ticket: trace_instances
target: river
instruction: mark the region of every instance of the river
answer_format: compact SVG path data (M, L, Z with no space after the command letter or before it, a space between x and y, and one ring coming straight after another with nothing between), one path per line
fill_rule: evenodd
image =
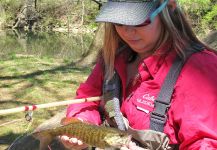
M67 61L77 60L81 58L84 54L88 52L88 50L93 38L93 34L90 33L86 34L61 33L59 32L34 32L14 30L6 30L4 31L0 31L0 54L1 60L7 59L10 58L15 55L19 55L39 57L47 57L51 58L60 59Z

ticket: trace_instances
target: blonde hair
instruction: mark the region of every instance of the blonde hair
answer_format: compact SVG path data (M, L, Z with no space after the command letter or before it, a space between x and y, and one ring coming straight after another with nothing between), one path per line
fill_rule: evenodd
M186 57L185 52L187 47L189 51L190 50L193 49L192 44L195 43L200 44L207 48L196 36L193 31L192 28L185 17L185 16L181 10L177 6L174 10L168 3L168 6L159 14L162 24L164 31L164 33L161 38L161 42L164 42L170 40L172 44L172 45L171 49L176 51L179 56L183 59L187 58ZM111 23L105 23L105 27L104 44L102 51L103 61L104 59L105 71L105 78L110 79L112 78L114 70L114 65L115 57L117 54L117 50L119 46L119 44L121 40L115 29L114 25Z
M121 40L117 33L113 24L111 23L105 23L104 28L105 28L104 39L104 43L102 51L102 54L104 62L105 76L107 79L111 79L111 78L113 75L114 69L114 65L115 57L117 53L116 49L117 51L119 44L119 43Z

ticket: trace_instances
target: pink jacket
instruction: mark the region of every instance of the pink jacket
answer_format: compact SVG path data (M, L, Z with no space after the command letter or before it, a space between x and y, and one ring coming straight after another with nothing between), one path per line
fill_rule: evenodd
M180 144L180 150L194 150L217 149L217 68L217 54L206 50L203 51L193 54L185 64L181 72L174 88L174 92L172 98L171 106L168 112L168 119L163 132L166 133L170 139L170 144ZM141 62L138 68L139 76L136 80L132 81L133 84L127 90L126 83L126 61L123 53L116 58L115 67L121 78L122 82L123 102L121 108L122 113L129 121L131 127L137 129L149 129L150 121L150 113L154 108L154 101L158 94L163 81L169 70L175 57L175 52L171 52L165 56L155 55L148 57ZM82 83L78 89L76 98L83 98L102 95L103 74L103 70L100 62L98 62L85 83ZM101 122L98 110L99 102L88 102L88 103L69 105L67 111L67 117L77 117L86 120L95 124L100 124Z

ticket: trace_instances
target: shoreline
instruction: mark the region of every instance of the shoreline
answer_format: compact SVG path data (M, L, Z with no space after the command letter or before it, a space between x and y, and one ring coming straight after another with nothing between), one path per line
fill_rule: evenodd
M88 33L86 34L90 33L90 34L95 32L97 29L97 27L91 28L86 25L74 25L72 26L68 27L70 28L64 27L55 27L51 29L47 28L48 29L45 29L42 27L38 29L34 29L34 28L31 30L25 29L27 28L21 29L22 28L15 29L8 27L1 27L0 25L0 32L6 31L9 30L15 30L27 32L29 31L36 32L55 32L66 33L81 34Z

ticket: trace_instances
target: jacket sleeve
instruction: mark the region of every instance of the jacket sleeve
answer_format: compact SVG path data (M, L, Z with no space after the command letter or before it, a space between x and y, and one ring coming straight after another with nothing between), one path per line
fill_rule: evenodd
M176 128L178 134L176 135L180 144L180 150L196 150L217 149L217 93L217 55L207 51L195 54L188 60L187 65L185 65L179 78L176 85L174 95L173 94L174 101L172 102L170 114L169 113L170 118L168 119L173 119L174 123L174 127Z
M76 92L76 98L86 98L96 96L101 96L102 94L103 75L102 63L99 62L101 61L98 61L91 73L85 82L81 84L80 85ZM98 125L101 124L100 115L98 111L99 101L95 102L89 102L77 104L72 104L68 106L67 110L66 117L76 117L81 119Z

